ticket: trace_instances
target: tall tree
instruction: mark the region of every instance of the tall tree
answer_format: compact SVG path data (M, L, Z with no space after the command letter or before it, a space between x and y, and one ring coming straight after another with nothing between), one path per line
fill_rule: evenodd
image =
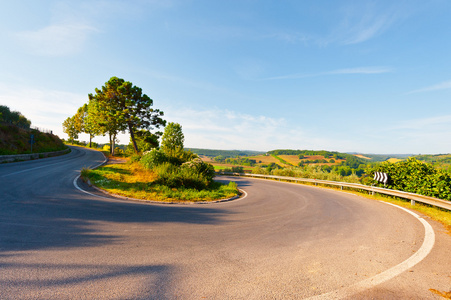
M90 140L89 143L89 147L91 147L92 143L92 139L97 135L101 134L101 131L99 126L97 126L97 122L95 122L95 119L89 116L89 111L88 104L85 104L81 107L80 107L74 117L75 119L75 126L80 133L83 132L89 135Z
M67 134L69 137L69 141L73 142L74 140L78 139L78 134L80 133L78 130L76 124L74 115L73 117L68 117L63 123L63 132Z
M106 86L102 86L102 89L95 88L96 94L89 94L88 114L91 122L95 122L95 127L101 135L109 134L110 152L114 156L114 152L116 137L119 132L126 130L126 124L124 123L123 116L117 101L116 100L117 96L114 91L108 88L106 83Z
M162 138L161 147L163 151L167 154L170 154L177 150L185 148L184 147L184 135L182 131L182 126L178 123L170 122L166 127L163 134Z
M128 130L136 153L140 153L135 137L135 132L140 129L151 130L161 126L165 126L166 122L161 117L165 114L160 110L151 108L153 101L147 95L142 93L142 89L123 79L115 77L111 77L109 81L105 83L101 90L96 89L96 95L89 94L90 102L90 106L92 100L94 108L92 109L99 118L96 119L104 130L114 137L120 131ZM109 130L105 130L107 126Z

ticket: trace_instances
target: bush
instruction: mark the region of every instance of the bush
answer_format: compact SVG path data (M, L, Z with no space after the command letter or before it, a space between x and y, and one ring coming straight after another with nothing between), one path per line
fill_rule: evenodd
M427 196L435 197L448 200L451 200L451 174L443 170L435 169L432 165L424 163L414 158L409 158L407 160L395 163L385 162L381 164L368 166L365 171L366 175L362 180L363 183L368 185L376 183L373 179L375 172L383 172L389 174L388 188L398 190L415 193Z
M187 169L191 170L196 173L199 174L203 177L209 181L212 181L215 175L214 167L210 164L203 162L199 157L195 159L187 162L181 165L182 169Z
M192 188L198 190L206 189L211 182L211 178L197 172L196 168L189 167L179 167L175 165L168 162L165 162L155 167L154 170L158 176L158 179L154 182L158 184L164 185L171 188L177 188L181 187L186 188Z
M145 153L142 157L140 161L141 165L150 170L164 163L169 162L169 158L162 150L156 149L152 149L152 150Z

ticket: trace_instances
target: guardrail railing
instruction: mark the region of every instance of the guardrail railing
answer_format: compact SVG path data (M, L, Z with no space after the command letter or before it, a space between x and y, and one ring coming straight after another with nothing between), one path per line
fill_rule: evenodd
M369 186L360 184L330 181L314 179L280 176L243 173L219 172L216 174L223 175L227 175L249 177L277 180L281 181L296 182L305 182L324 185L339 186L342 190L344 186L355 189L370 191L373 195L377 193L393 196L410 200L412 205L418 202L442 208L451 211L451 201L448 201L432 197L402 191L394 190L372 186Z

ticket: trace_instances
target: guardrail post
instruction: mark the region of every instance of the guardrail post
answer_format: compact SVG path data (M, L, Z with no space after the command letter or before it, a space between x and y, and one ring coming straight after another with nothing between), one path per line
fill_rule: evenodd
M412 199L411 201L411 205L414 206L415 204L415 200Z
M341 190L343 190L343 186L340 186Z

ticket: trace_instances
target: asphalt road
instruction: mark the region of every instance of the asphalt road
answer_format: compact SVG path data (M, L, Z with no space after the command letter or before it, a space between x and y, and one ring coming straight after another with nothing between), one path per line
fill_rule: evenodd
M244 178L218 178L225 181L234 180L248 193L244 199L216 204L198 205L151 205L106 198L84 193L74 187L74 181L82 167L92 167L104 161L99 152L75 148L70 154L56 158L0 165L0 299L302 299L316 296L320 299L340 298L351 299L442 299L437 293L451 291L451 237L441 225L422 216L418 218L397 207L349 194L299 185Z

